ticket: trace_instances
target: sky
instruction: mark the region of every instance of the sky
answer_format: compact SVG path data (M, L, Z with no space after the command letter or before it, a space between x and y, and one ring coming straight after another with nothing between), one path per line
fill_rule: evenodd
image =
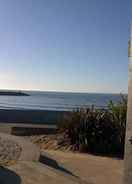
M0 89L16 89L33 90L56 91L86 92L109 93L114 93L127 92L128 80L128 50L129 29L132 18L132 0L65 0L0 0Z

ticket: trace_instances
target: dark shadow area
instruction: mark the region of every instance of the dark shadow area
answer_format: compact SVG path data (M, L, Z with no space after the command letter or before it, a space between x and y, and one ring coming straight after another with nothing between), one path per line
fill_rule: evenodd
M55 134L56 132L56 128L51 128L53 127L49 128L51 127L47 128L49 127L44 128L40 128L34 127L36 128L29 126L31 127L24 127L20 126L22 127L12 127L11 130L11 134L14 135L20 136L24 136L28 135L26 136L33 135L38 135L49 134L47 135L51 134Z
M61 171L65 173L73 176L77 178L79 177L75 175L70 171L59 165L54 159L50 158L46 155L47 156L41 155L40 156L39 162L40 160L40 162L53 168Z
M21 184L21 178L14 172L8 169L1 166L0 167L0 184Z
M97 153L87 152L90 154L97 156L111 158L117 160L124 160L124 155L120 154L105 154Z

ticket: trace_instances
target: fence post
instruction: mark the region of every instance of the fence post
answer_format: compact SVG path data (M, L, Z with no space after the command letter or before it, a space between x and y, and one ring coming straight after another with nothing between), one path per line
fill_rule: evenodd
M132 182L132 24L131 26L131 34L129 42L128 52L129 62L129 73L128 90L128 96L127 113L127 119L126 130L125 147L125 151L124 168L124 184L131 184Z

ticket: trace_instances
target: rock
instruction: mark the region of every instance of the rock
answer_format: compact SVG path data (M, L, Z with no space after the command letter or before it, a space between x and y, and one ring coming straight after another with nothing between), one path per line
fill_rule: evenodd
M21 152L21 147L16 143L10 140L2 139L0 136L0 164L2 165L6 165L4 164L10 163L11 160L11 163L13 159L14 161L19 159Z

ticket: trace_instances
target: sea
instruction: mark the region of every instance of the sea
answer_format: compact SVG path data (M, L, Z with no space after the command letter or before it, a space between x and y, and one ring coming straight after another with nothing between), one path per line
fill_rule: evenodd
M98 108L106 108L109 101L111 100L116 103L120 100L120 94L115 94L95 93L80 93L60 92L52 92L34 91L21 91L30 95L28 96L0 96L0 109L4 109L31 110L44 110L67 111L71 111L77 108L86 107L93 105Z

